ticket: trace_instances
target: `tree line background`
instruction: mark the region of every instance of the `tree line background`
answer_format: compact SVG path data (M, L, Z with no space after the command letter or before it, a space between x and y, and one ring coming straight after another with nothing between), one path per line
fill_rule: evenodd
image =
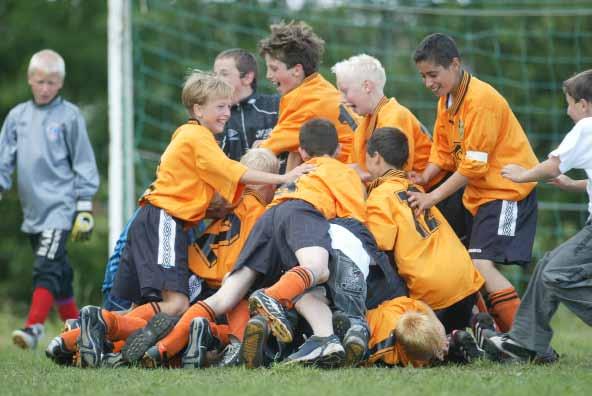
M168 0L140 0L133 3L134 11L135 157L138 194L151 181L158 156L169 140L174 127L184 121L186 116L178 100L183 77L189 67L209 68L216 53L226 48L242 47L255 52L257 41L268 33L269 24L281 20L304 19L328 42L321 72L330 80L335 81L329 70L335 62L364 51L381 59L388 73L387 93L410 107L430 130L434 117L436 99L423 87L410 59L411 51L423 36L435 30L455 35L469 68L478 76L496 86L508 100L527 131L537 154L541 159L572 125L564 113L563 95L560 90L561 81L579 70L592 67L592 17L567 15L563 17L516 17L504 13L514 7L537 9L548 7L565 9L585 7L586 3L578 0L563 2L557 0L508 2L464 1L398 1L399 9L393 7L394 1L336 2L337 6L328 7L325 2L303 1L296 7L287 7L285 0L212 1ZM108 160L107 67L107 2L78 0L30 1L4 0L0 4L0 118L4 119L13 106L30 98L26 70L31 54L43 48L53 48L65 57L67 73L62 95L82 108L101 174L101 188L95 199L96 230L90 243L69 243L70 256L75 272L75 289L80 304L99 303L101 282L107 257L107 170ZM16 190L12 188L0 203L0 301L8 301L14 310L22 310L30 297L32 254L27 237L19 231L22 215ZM539 211L542 227L537 236L537 253L549 249L581 226L582 211ZM539 191L539 200L551 203L584 203L585 196L560 192L543 186ZM264 67L260 67L261 91L272 92L264 77ZM424 12L446 8L452 14ZM481 13L490 10L498 14L484 18ZM468 12L465 16L454 14L455 10Z

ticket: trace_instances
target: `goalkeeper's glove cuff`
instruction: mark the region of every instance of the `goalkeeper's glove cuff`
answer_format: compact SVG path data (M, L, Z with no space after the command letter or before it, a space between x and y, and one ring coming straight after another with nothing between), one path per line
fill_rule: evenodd
M80 200L76 202L76 212L92 212L92 201L90 200Z

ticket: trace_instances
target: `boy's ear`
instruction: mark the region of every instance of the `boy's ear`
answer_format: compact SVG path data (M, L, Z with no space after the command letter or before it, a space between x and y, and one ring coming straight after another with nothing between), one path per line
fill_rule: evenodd
M298 152L300 155L303 161L305 162L311 158L309 154L307 153L305 149L304 149L299 146L298 148Z
M338 143L337 147L335 151L332 156L333 158L337 158L339 155L341 151L341 144Z
M293 77L300 78L304 78L304 70L302 64L296 64L291 68L292 74Z
M362 87L365 93L368 94L369 94L374 91L375 87L375 83L369 80L364 80L362 84Z
M241 82L246 86L251 86L252 83L255 77L255 73L253 71L249 71L242 77L241 78Z
M193 104L192 110L193 112L194 117L202 117L201 106L197 104Z
M447 67L450 68L455 68L452 70L456 71L460 71L461 67L461 61L458 57L454 57L452 60L451 64Z

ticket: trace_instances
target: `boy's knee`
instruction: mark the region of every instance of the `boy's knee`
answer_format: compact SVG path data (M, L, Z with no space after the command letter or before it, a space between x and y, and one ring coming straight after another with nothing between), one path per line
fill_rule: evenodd
M159 305L162 312L172 316L181 316L189 307L189 302L188 298L184 294L173 292L163 292L163 301Z
M304 267L311 271L314 277L315 283L317 285L322 284L328 281L330 274L329 268L327 263L314 263L307 265Z

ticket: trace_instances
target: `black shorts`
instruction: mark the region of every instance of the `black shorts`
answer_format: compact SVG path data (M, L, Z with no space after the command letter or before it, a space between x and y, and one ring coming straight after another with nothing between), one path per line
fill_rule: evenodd
M321 247L331 253L331 240L329 234L329 223L319 211L306 201L298 200L291 200L269 208L257 222L250 233L235 265L233 272L245 266L260 274L253 289L268 287L277 282L283 273L299 264L294 253L299 249L307 247Z
M532 250L536 231L537 215L537 200L536 193L534 189L526 198L520 201L509 201L495 200L482 205L473 219L472 231L470 240L469 253L472 259L480 259L489 260L501 264L507 264L528 265L532 258Z
M465 188L463 187L455 192L451 195L440 202L435 206L438 208L453 230L465 247L468 247L470 243L471 227L472 217L469 211L464 206L462 199ZM432 191L438 187L449 178L451 174L449 174L433 187L430 191Z
M56 300L66 299L73 296L73 270L67 256L66 243L70 233L68 230L50 229L37 234L29 234L29 239L35 255L35 259L33 269L33 284L34 288L43 287L49 290Z
M470 319L471 321L473 307L477 300L477 293L474 293L446 308L435 311L435 314L445 327L446 334L450 334L454 330L463 330L467 327L470 327Z
M188 286L189 273L187 260L188 240L188 235L183 229L183 221L170 216L162 209L149 205L141 208L130 228L126 245L122 253L120 266L116 275L111 293L117 297L130 300L137 304L162 300L162 291L166 290L189 295Z

